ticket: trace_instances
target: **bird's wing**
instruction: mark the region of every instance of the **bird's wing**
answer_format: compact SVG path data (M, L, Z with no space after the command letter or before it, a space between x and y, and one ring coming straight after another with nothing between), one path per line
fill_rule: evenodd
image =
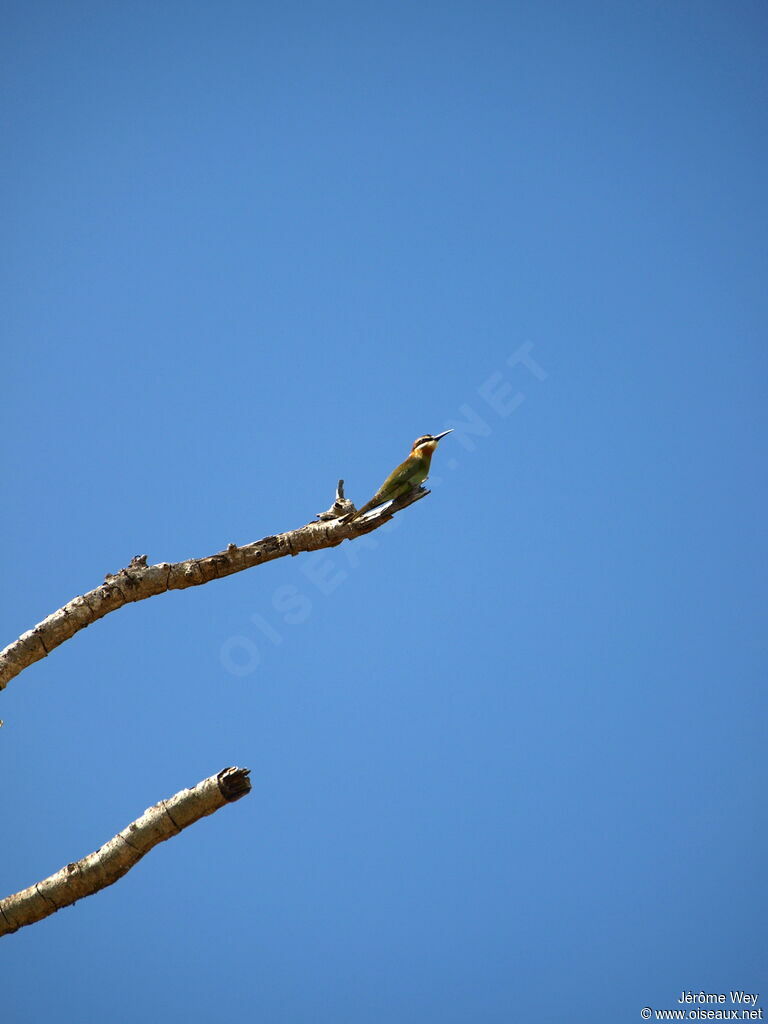
M386 479L377 492L377 497L383 496L392 497L421 481L424 477L422 473L422 468L416 460L406 459Z

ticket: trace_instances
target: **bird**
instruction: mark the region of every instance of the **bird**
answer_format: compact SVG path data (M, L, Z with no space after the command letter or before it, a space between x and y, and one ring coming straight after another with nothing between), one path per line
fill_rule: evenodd
M346 522L351 522L378 506L398 498L419 486L428 477L432 456L441 438L452 432L452 428L436 435L422 435L414 441L409 456L386 479L371 500L350 516Z

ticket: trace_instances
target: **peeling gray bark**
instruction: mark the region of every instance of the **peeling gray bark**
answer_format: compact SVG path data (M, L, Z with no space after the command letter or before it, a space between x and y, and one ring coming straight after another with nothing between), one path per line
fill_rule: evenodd
M147 555L135 556L126 568L107 576L101 585L69 602L0 651L0 691L23 670L43 658L82 629L120 607L169 591L200 585L285 556L334 547L368 533L390 521L397 512L431 493L423 486L354 522L347 521L356 508L345 496L341 479L332 506L313 523L242 546L229 544L225 550L212 555L176 563L147 564ZM42 881L0 901L0 936L12 933L114 883L158 843L172 837L192 823L250 792L248 769L228 768L150 809L101 848Z
M115 574L108 574L103 584L84 594L74 598L10 644L0 654L0 690L27 667L44 658L54 649L97 620L125 605L167 592L204 584L282 557L333 547L373 531L388 522L399 511L429 494L428 489L420 488L398 499L382 511L375 511L363 519L349 523L343 517L354 511L354 505L343 497L343 481L339 481L335 501L328 511L318 516L319 521L241 546L230 544L221 552L180 562L147 565L147 555L135 556L128 566Z
M248 769L230 767L155 805L93 853L63 868L47 878L0 901L0 937L41 920L63 908L112 884L124 875L156 845L171 838L193 823L248 794L251 789Z

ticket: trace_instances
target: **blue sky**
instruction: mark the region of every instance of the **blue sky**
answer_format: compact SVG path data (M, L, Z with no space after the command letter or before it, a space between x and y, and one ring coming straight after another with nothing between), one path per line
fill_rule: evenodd
M766 581L766 9L761 3L63 4L9 3L0 45L3 104L3 534L2 643L146 551L151 562L185 559L304 524L329 505L339 476L360 505L421 434L457 426L434 457L433 493L372 538L131 606L99 622L13 681L0 699L4 837L0 889L9 894L96 848L151 804L233 763L252 768L253 794L154 851L118 885L3 941L2 1002L13 1021L132 1019L143 1006L166 1021L265 1020L276 1022L636 1021L641 1007L674 1007L681 990L766 989Z

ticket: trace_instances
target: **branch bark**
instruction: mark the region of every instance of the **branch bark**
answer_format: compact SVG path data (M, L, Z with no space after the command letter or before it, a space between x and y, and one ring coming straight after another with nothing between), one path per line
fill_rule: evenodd
M251 789L248 769L230 767L153 806L95 852L65 867L42 881L0 901L0 936L14 932L20 928L37 922L84 897L91 895L112 884L124 875L156 845L176 835L191 824L248 794Z
M123 606L164 592L200 585L285 556L329 548L369 533L387 523L397 512L431 493L421 486L363 518L348 522L356 507L344 497L343 480L339 481L332 507L317 516L317 522L242 546L229 544L225 550L212 555L176 563L147 564L147 555L134 556L129 565L115 574L107 574L103 584L65 604L0 652L0 691L23 670L48 655L55 648L97 620ZM247 769L229 768L156 805L98 850L30 887L0 901L0 937L36 922L117 881L153 847L204 816L251 792Z
M55 648L95 621L125 605L166 592L204 584L282 557L333 547L379 528L387 522L399 511L429 494L426 488L417 488L384 508L351 523L344 518L355 506L343 496L343 481L339 481L335 501L328 511L317 516L319 520L288 532L267 537L243 546L229 544L225 550L209 556L178 562L147 565L147 555L135 556L127 567L114 574L108 574L103 584L73 599L7 646L0 654L0 689L26 668L45 657Z

